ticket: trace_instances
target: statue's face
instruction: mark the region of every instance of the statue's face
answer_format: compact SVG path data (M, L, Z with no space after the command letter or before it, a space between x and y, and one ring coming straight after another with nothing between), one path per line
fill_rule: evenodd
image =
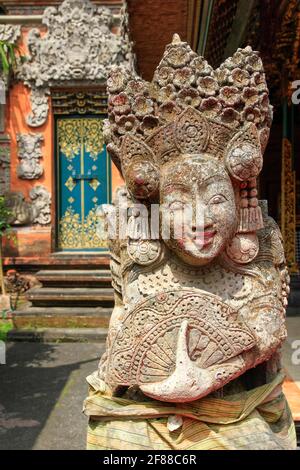
M188 157L179 162L164 168L161 180L160 194L161 200L161 223L162 235L168 247L173 251L186 263L200 266L208 263L218 256L233 237L237 226L237 213L234 192L229 176L218 162L200 156L194 158Z

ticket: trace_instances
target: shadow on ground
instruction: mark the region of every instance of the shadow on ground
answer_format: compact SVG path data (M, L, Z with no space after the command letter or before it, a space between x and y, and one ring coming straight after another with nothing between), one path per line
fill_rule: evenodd
M96 369L99 358L103 351L103 345L79 343L62 343L58 344L36 343L7 343L6 365L0 365L0 449L16 450L21 449L84 449L87 423L86 417L82 413L82 403L87 393L87 385L84 378Z

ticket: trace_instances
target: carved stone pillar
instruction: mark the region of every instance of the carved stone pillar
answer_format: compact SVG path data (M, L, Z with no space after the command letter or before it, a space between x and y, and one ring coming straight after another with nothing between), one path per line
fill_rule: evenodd
M10 140L9 136L1 134L0 137L0 195L5 193L10 190Z
M295 273L299 272L296 260L296 177L294 169L293 171L292 152L292 144L288 138L284 137L282 143L282 161L281 184L281 229L284 243L287 265L291 273Z
M283 117L282 161L281 178L281 227L287 263L290 273L294 274L299 272L299 270L296 258L296 173L294 169L293 154L294 128L294 119L293 108L291 102L291 96L288 89L284 88L284 99L282 107Z

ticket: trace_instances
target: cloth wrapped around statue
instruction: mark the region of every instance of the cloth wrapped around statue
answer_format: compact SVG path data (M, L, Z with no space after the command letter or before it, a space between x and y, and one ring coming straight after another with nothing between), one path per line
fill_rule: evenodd
M295 430L290 410L280 388L285 374L279 373L272 382L250 390L231 394L222 398L208 397L189 403L171 404L140 397L132 399L113 397L110 389L95 374L87 378L90 385L90 394L84 405L85 414L90 417L88 429L87 448L92 450L241 450L278 449L287 450L296 448Z
M256 180L262 168L262 158L268 139L272 116L262 64L258 54L249 47L239 50L215 71L175 35L155 73L153 83L147 83L117 67L108 79L109 101L109 123L105 133L110 154L123 175L126 185L117 192L113 206L107 209L107 227L110 241L112 282L115 293L115 306L111 317L106 349L97 372L88 378L90 394L85 403L85 412L89 418L88 448L100 449L295 449L295 432L290 412L280 387L283 379L279 350L286 337L285 319L289 282L280 232L276 224L268 215L266 201L259 201ZM159 210L158 223L154 215L157 206Z

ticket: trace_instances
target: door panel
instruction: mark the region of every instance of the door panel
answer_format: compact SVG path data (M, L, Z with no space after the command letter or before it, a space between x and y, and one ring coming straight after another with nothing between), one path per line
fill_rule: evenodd
M98 205L110 202L110 164L103 138L103 118L97 117L83 117L65 118L61 117L56 120L59 197L58 204L58 249L70 251L91 251L107 249L107 242L97 235L97 224L104 224L96 213Z

